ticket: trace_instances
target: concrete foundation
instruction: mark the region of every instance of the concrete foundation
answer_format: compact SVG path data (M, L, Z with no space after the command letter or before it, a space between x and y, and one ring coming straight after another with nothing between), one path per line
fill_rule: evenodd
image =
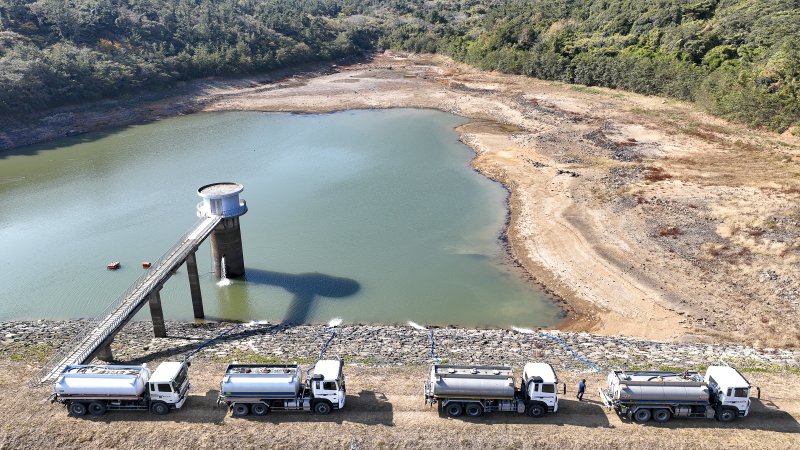
M148 300L153 325L154 337L166 337L166 332L163 313L160 296L160 289L156 289L151 292Z
M224 218L214 230L211 235L211 245L213 265L213 270L216 277L220 278L222 274L221 259L225 257L225 273L228 278L240 277L245 274L241 233L239 222L239 217Z
M113 362L113 355L110 342L109 343L100 347L99 348L96 353L96 357L102 361L107 362Z
M192 301L194 316L197 319L204 319L204 312L202 296L199 281L199 277L196 258L196 252L192 252L187 256L186 263Z

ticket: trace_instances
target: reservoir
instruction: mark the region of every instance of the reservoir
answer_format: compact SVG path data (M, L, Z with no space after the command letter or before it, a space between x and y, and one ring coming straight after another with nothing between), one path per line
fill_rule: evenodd
M157 261L196 221L197 188L216 181L241 182L249 212L240 218L247 276L220 287L212 274L210 245L205 241L197 253L206 318L299 323L327 321L337 316L347 322L402 323L411 320L424 324L472 326L549 326L562 317L559 308L512 264L500 241L506 219L506 190L470 169L473 152L458 141L454 128L466 119L429 110L384 110L312 115L241 112L198 114L70 138L0 154L0 320L51 318L89 318L99 314L142 274L141 261ZM193 320L187 273L183 265L160 292L166 320ZM120 260L122 269L107 272L105 265ZM147 319L147 306L137 318Z

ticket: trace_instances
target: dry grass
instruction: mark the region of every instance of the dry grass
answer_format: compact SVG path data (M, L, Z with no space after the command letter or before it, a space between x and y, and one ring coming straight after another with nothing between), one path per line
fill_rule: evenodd
M654 182L666 180L672 178L672 175L665 172L663 168L657 167L649 167L645 169L644 180L648 182Z

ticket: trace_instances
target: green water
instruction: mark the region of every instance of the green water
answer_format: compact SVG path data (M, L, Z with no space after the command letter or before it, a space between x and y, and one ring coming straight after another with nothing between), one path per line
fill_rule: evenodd
M242 182L249 211L241 220L247 278L219 288L212 274L209 242L202 244L197 255L207 318L321 323L337 316L348 322L401 323L410 320L428 324L550 326L561 316L558 308L511 266L498 238L504 225L506 191L468 167L473 152L458 141L453 128L464 119L440 112L416 110L383 111L351 111L326 115L295 115L247 112L198 114L20 149L0 156L0 320L18 319L94 317L126 290L142 272L140 261L156 261L196 220L197 188L212 181ZM166 283L161 295L166 319L190 320L193 316L185 267ZM114 273L104 268L108 261L121 260L123 267Z

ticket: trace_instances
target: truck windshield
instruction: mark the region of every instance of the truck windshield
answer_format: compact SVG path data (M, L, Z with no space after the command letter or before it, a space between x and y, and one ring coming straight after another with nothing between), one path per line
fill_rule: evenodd
M187 367L184 365L176 376L173 384L175 392L179 392L181 387L184 383L188 376Z

